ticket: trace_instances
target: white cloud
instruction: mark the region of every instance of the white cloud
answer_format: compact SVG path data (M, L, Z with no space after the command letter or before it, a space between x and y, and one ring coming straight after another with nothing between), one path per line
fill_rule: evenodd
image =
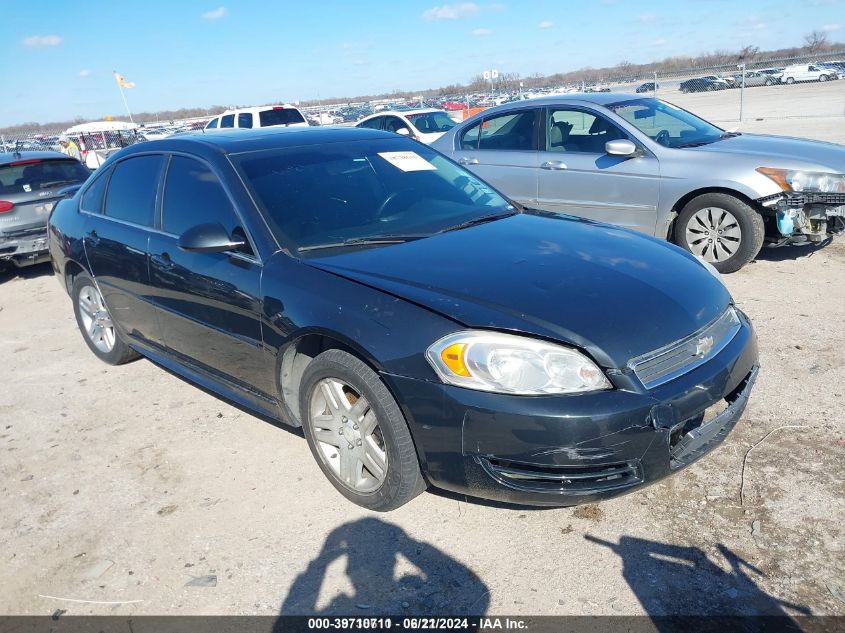
M60 45L63 41L62 37L55 35L45 35L43 36L34 36L26 37L23 41L24 45L31 48L51 47Z
M543 20L545 21L541 21L538 25L538 28L543 29L548 29L553 27L553 22L548 20Z
M88 77L91 75L91 71L88 69L83 69L78 72L78 76L81 77Z
M656 14L650 13L646 13L638 16L638 20L640 23L647 24L656 22L657 18Z
M205 12L201 14L202 19L208 21L212 21L221 19L225 17L228 12L226 7L222 6L215 9Z
M423 17L429 21L456 20L475 16L480 13L481 8L478 4L469 2L451 5L436 6L423 12Z
M480 37L488 36L492 34L492 30L485 28L477 28L472 31L472 35Z
M821 31L827 32L831 32L839 30L842 28L840 24L826 24L821 27Z
M652 43L653 46L662 46L666 44L667 40L663 38L657 38L659 39L655 39Z

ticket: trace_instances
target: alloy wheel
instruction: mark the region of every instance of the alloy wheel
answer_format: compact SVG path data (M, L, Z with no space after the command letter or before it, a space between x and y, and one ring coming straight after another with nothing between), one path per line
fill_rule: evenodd
M365 397L351 386L338 379L328 377L318 382L313 390L309 409L311 426L320 457L329 468L337 480L356 493L371 493L377 490L384 482L388 466L386 447L376 414Z
M83 326L86 335L94 346L105 354L111 352L115 344L115 332L113 323L98 289L92 285L86 285L80 291L78 297L78 305Z
M686 239L691 252L698 257L712 263L724 261L733 256L739 248L742 241L742 232L734 215L727 210L715 207L706 207L698 211L692 216L687 224L686 233Z

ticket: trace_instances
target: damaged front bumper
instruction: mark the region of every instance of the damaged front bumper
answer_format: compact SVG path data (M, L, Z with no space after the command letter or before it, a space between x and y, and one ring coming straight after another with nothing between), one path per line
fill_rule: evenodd
M743 317L741 330L722 351L705 364L649 392L632 375L620 372L612 377L617 389L580 395L529 397L486 393L395 376L385 376L400 397L426 476L431 484L450 491L502 502L542 506L570 506L623 494L660 479L693 462L719 445L740 419L757 376L758 356L755 336L749 322ZM707 417L721 403L722 411L713 417Z
M780 246L788 244L815 243L823 241L829 233L841 231L845 224L845 193L787 192L784 192L758 199L758 203L771 214L770 229L767 233L768 242L772 245Z

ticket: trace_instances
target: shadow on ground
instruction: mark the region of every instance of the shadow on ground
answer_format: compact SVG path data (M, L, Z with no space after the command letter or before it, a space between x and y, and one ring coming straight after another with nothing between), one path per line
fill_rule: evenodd
M617 544L588 535L584 537L590 542L607 547L622 558L624 578L648 615L658 618L662 616L772 616L783 619L782 624L794 623L786 609L798 614L809 615L811 611L807 607L786 602L766 593L755 581L763 576L763 572L720 543L717 547L729 569L725 571L709 559L704 551L696 547L677 546L644 539L622 536ZM660 631L661 623L659 619L654 621Z
M281 608L281 615L359 615L363 617L391 614L421 614L478 615L485 614L489 605L489 590L476 574L463 564L430 544L413 539L400 528L376 518L365 518L339 526L328 536L320 553L295 580ZM346 587L340 590L329 589L338 586Z
M798 260L807 257L811 257L831 244L835 238L832 236L828 236L822 241L816 244L796 245L792 245L773 248L771 247L763 247L755 258L758 261L770 261L774 262Z
M26 280L46 276L53 275L52 265L48 262L38 264L21 268L16 267L12 264L0 263L0 284L5 283L18 278Z

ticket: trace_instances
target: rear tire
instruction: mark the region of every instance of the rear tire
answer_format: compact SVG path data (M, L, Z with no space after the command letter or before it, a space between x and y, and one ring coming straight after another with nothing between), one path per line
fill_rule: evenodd
M820 75L818 81L820 82L824 82L828 80L828 79L827 75Z
M795 81L793 77L788 77L785 81L786 84L790 84L788 85L794 84Z
M343 350L331 349L320 354L307 366L303 374L300 389L301 417L304 433L312 453L321 470L340 493L353 503L374 511L390 511L403 505L424 491L427 485L421 473L418 459L408 426L399 406L379 376L367 364Z
M137 359L141 356L126 344L112 321L99 289L93 279L86 273L80 273L74 277L71 293L77 324L84 339L90 350L102 361L111 365L120 365Z
M763 218L757 211L743 201L729 194L709 193L698 196L685 205L676 221L674 233L674 242L696 256L710 263L721 273L729 273L737 271L754 258L762 247L765 231Z

